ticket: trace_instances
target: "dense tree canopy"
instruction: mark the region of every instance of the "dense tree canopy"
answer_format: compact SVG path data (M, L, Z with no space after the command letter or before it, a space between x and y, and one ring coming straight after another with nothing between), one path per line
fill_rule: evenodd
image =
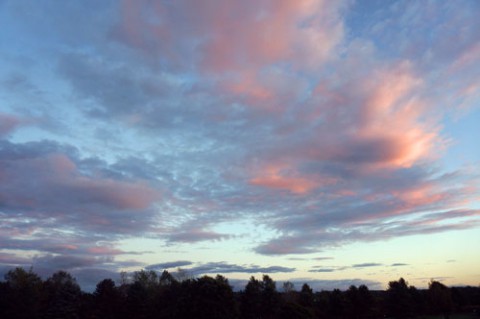
M306 282L298 292L291 282L284 283L282 292L277 291L276 282L266 274L259 280L252 276L242 291L234 292L227 279L223 276L194 278L187 276L175 277L167 271L160 273L143 270L129 276L124 274L118 286L112 279L104 279L98 283L93 293L82 292L75 279L66 271L58 271L44 281L31 270L27 271L21 268L16 268L6 273L4 281L0 281L0 318L5 319L37 318L42 319L58 318L113 319L143 319L182 318L211 319L274 319L310 319L314 318L327 319L398 318L413 318L426 315L442 316L447 319L454 312L471 312L478 309L480 304L480 287L458 287L450 288L437 281L431 281L428 290L419 290L407 283L403 278L389 282L387 291L370 291L365 285L351 286L345 291L338 290L315 292Z

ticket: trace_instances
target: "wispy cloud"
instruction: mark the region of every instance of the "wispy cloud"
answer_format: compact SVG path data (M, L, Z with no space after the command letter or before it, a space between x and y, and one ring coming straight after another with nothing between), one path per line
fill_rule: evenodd
M352 265L352 268L359 268L374 267L383 266L383 264L379 263L373 263L369 262L371 263L366 263L356 264Z
M188 266L193 264L193 262L189 261L174 261L172 262L168 262L155 264L149 265L145 268L147 269L156 270L163 270L172 268L176 268L181 267Z
M309 272L313 272L326 273L338 271L340 269L332 268L319 268L317 269L313 269L309 270Z
M400 267L407 266L410 264L402 263L394 263L390 265L392 266L390 267Z
M181 268L187 272L195 275L208 274L216 274L239 273L244 273L248 274L257 273L263 274L280 273L290 273L296 270L294 268L279 266L273 266L263 267L256 265L240 265L232 264L225 262L208 262L195 267L187 268Z

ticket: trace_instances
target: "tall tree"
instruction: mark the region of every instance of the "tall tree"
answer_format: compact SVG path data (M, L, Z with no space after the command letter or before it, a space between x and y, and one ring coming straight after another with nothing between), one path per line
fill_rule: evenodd
M367 286L363 285L359 286L358 289L355 285L351 285L345 293L346 300L347 306L346 308L349 318L366 318L373 304L373 298Z
M386 299L386 308L389 315L395 318L409 318L412 314L413 306L413 302L407 282L402 278L397 281L393 281L389 282L389 286L387 290Z
M31 270L26 271L22 268L16 268L11 270L5 275L6 285L4 288L6 295L4 301L6 305L6 317L22 319L25 318L39 318L41 314L42 288L42 282L41 278Z
M342 293L339 289L334 289L329 295L329 300L328 304L329 308L328 310L329 318L342 318L344 314L345 310L345 304L344 297Z
M114 281L110 279L104 279L97 284L96 289L93 294L94 298L94 311L95 315L99 318L106 319L114 319L119 317L119 315L122 311L122 305L121 295L119 291L115 285Z
M346 304L346 311L349 317L353 319L357 318L361 318L361 315L359 310L360 304L358 288L354 285L351 285L347 291L345 292Z
M300 291L299 296L299 302L302 306L310 308L313 307L314 301L314 296L312 288L306 283L304 283Z
M449 288L441 283L437 281L432 280L429 284L428 293L427 293L429 305L430 310L432 314L442 314L445 319L448 319L451 312L453 308L453 304L451 292Z
M55 319L70 318L74 319L79 317L81 290L75 279L68 273L64 271L58 271L46 280L44 285L47 296L46 307L46 317L50 319Z
M276 289L276 284L271 277L267 275L263 275L262 282L261 306L261 312L262 318L275 318L277 317L280 304L281 301L280 296Z
M261 296L263 288L261 283L253 276L252 276L246 286L241 296L241 319L253 319L260 318L261 308Z
M368 316L371 311L374 304L374 300L372 295L370 291L366 285L360 285L358 288L358 311L360 315L360 319L361 318L369 317Z
M206 276L196 279L189 279L182 282L180 287L181 291L178 302L177 312L175 318L182 318L188 319L192 318L203 319L233 319L237 318L237 310L234 295L231 287L227 279L222 276L218 275L214 278Z

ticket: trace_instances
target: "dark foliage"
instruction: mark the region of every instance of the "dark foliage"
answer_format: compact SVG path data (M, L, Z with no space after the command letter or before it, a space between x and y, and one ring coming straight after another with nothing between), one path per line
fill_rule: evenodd
M480 287L456 287L450 288L437 281L431 281L428 290L419 290L407 283L403 278L390 282L386 291L371 291L365 286L351 286L345 291L338 290L315 292L306 283L296 292L292 283L283 284L284 293L277 292L275 280L264 274L261 281L252 276L244 290L237 293L233 291L227 279L223 276L194 278L183 277L180 281L166 271L159 275L153 271L137 271L131 277L123 276L122 282L118 287L112 279L104 279L98 283L93 293L84 293L70 274L64 271L58 271L44 281L31 270L27 271L21 268L16 268L5 274L5 281L0 281L0 319L20 319L24 318L43 319L67 318L90 319L160 319L164 318L229 319L322 319L413 318L431 315L449 317L451 313L471 313L478 311L480 302Z

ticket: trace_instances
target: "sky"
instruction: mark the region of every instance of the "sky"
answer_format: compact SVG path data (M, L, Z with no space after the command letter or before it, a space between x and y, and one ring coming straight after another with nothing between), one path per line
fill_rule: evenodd
M403 277L412 285L425 288L432 278L448 285L480 285L480 147L480 2L475 0L440 1L212 0L189 1L183 0L68 1L0 0L0 275L17 266L31 268L44 277L62 268L75 276L84 290L92 290L99 280L142 269L177 272L178 268L190 276L223 274L239 287L251 276L267 274L278 282L308 283L315 289L347 288L350 284L365 284L371 289L384 289L390 281Z

